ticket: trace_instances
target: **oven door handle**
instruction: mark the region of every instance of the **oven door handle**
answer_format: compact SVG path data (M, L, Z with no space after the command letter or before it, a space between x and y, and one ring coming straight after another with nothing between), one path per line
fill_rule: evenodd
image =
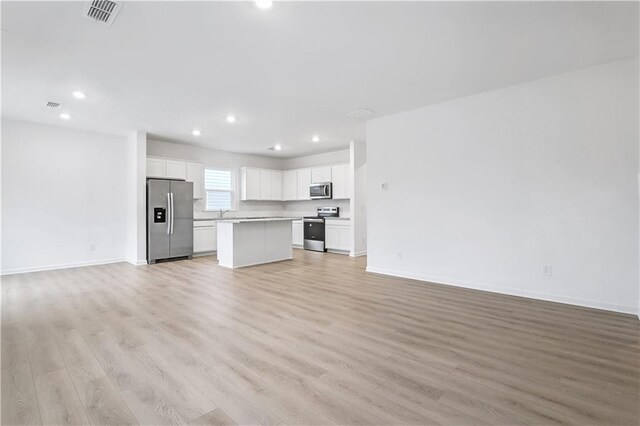
M304 219L303 222L308 222L319 223L323 223L324 221L324 219Z

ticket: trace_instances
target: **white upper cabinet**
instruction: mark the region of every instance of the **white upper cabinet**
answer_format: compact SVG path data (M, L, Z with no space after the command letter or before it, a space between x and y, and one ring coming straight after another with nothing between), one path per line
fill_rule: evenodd
M349 185L349 164L335 164L321 167L282 171L245 167L241 167L241 200L285 201L298 200L310 200L310 184L320 182L333 182L333 199L349 199Z
M271 173L271 199L279 201L282 200L282 171L272 170Z
M272 198L271 170L259 170L259 185L260 189L259 200L271 200Z
M170 160L166 160L166 178L187 180L187 167L186 162L182 161Z
M333 192L333 199L350 199L350 189L349 168L349 164L343 164L341 165L335 165L331 167L331 171Z
M146 158L146 176L153 178L166 178L166 160L162 159L152 158Z
M241 200L245 201L248 200L259 200L261 187L260 186L260 170L256 169L243 167L241 170Z
M312 175L311 169L298 169L297 172L297 200L310 200L310 187Z
M327 166L323 167L311 168L311 177L312 183L317 183L332 182L332 173L331 166Z
M193 199L200 199L204 198L204 165L200 163L195 163L187 162L187 175L186 180L193 183Z
M250 200L269 200L282 201L282 172L278 170L257 169L244 167L241 170L241 200L245 201Z
M289 200L298 200L297 183L297 170L290 170L282 173L282 200L288 201Z
M162 158L148 158L146 160L146 176L150 178L158 178L181 179L189 182L193 182L193 199L200 199L204 197L204 165L200 163L196 163Z

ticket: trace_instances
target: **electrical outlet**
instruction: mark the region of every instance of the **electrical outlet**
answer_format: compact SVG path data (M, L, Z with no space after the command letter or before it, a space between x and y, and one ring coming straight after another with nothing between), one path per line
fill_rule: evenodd
M545 276L551 276L552 274L552 265L550 264L543 264L542 267L542 274Z
M96 248L96 245L95 244L91 244L90 247L90 252L94 252Z
M397 253L397 257L398 259L402 259L403 255L403 251L402 250L398 250Z

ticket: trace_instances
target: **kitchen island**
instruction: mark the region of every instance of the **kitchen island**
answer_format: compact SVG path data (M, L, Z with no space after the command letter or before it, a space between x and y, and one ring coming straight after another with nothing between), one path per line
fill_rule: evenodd
M235 268L292 259L292 222L295 218L251 218L245 219L231 218L218 221L217 242L217 255L219 265L230 268Z

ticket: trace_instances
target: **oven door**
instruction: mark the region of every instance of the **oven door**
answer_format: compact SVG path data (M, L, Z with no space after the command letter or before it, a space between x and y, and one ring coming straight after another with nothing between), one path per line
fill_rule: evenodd
M304 240L303 245L304 249L325 252L325 224L323 219L306 219L303 221L304 235Z

